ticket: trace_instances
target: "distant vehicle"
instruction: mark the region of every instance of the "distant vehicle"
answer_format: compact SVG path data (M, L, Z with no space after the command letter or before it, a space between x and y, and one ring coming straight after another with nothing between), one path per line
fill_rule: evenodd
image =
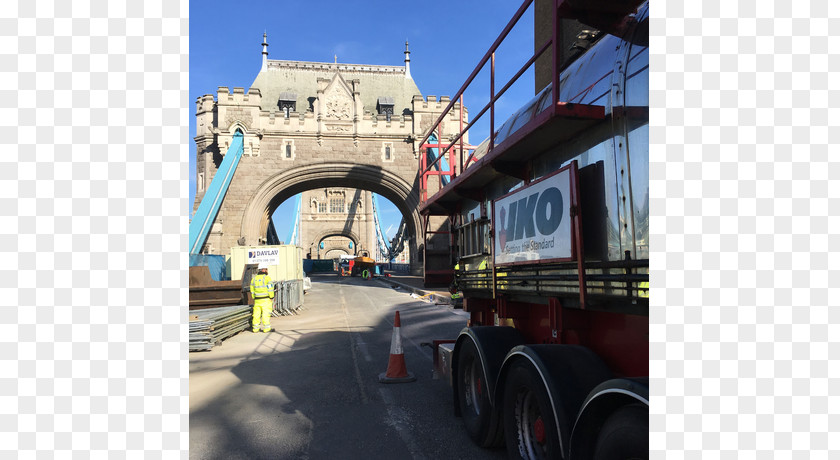
M375 260L368 257L360 256L355 258L351 271L352 271L351 276L361 276L363 271L366 269L372 274L374 273L374 268L376 264Z

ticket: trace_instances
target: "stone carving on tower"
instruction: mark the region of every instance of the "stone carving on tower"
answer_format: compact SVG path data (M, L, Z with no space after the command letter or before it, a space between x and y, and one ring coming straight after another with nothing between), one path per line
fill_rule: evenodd
M352 100L346 90L339 85L333 84L325 93L325 118L339 120L349 120L352 115Z
M357 103L358 89L353 87L359 83L353 79L348 83L337 71L331 79L318 79L319 86L318 97L319 118L322 122L319 140L321 134L334 135L354 135L354 145L358 146L357 144L355 124L357 120Z

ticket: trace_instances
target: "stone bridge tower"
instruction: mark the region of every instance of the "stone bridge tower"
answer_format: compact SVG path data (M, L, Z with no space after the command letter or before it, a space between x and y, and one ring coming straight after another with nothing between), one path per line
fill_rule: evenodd
M371 195L369 191L357 189L332 187L307 191L302 194L301 205L300 245L304 250L304 257L315 259L335 258L341 255L366 255L374 259L377 249Z
M407 220L407 245L413 273L422 274L424 246L422 222L417 207L419 200L419 143L449 102L449 97L422 96L409 71L408 44L404 66L371 65L275 60L267 59L267 41L264 35L262 66L248 91L242 88L219 87L216 95L208 94L198 98L196 117L197 192L194 210L203 197L237 130L244 134L244 153L206 241L203 252L227 255L233 246L265 244L271 215L284 200L304 191L337 188L355 188L374 192L393 202ZM447 119L442 137L452 136L459 128L457 104ZM433 223L431 230L436 230L445 223Z

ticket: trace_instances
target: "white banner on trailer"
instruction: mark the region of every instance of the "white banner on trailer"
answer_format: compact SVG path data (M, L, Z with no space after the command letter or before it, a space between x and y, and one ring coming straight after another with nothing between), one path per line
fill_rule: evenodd
M569 215L571 202L570 189L570 169L566 168L557 173L494 201L493 210L493 226L495 233L494 263L499 264L556 259L568 259L572 258L571 224L572 220Z
M246 263L249 264L253 264L266 263L273 266L279 265L280 259L279 255L280 249L278 248L267 248L263 249L248 249Z

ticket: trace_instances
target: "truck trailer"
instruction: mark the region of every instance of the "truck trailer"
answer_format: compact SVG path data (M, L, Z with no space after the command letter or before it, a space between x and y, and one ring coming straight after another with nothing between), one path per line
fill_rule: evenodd
M474 442L487 447L505 444L511 458L615 459L648 458L649 276L648 3L635 1L537 1L537 6L552 13L548 36L513 79L538 60L548 72L548 83L497 129L493 124L494 104L511 83L495 86L493 78L495 51L533 1L526 0L423 140L420 148L440 151L436 158L449 157L448 167L436 167L420 152L421 206L427 246L439 253L440 244L428 244L433 239L449 238L452 287L471 319L458 337L434 341L436 373L447 376L452 386L453 407ZM444 141L434 137L441 123L452 123L454 111L462 110L462 95L485 65L491 68L490 102L478 115L490 113L490 137L475 147L464 141L472 120L456 137ZM562 21L573 19L582 24L571 47L562 46Z

